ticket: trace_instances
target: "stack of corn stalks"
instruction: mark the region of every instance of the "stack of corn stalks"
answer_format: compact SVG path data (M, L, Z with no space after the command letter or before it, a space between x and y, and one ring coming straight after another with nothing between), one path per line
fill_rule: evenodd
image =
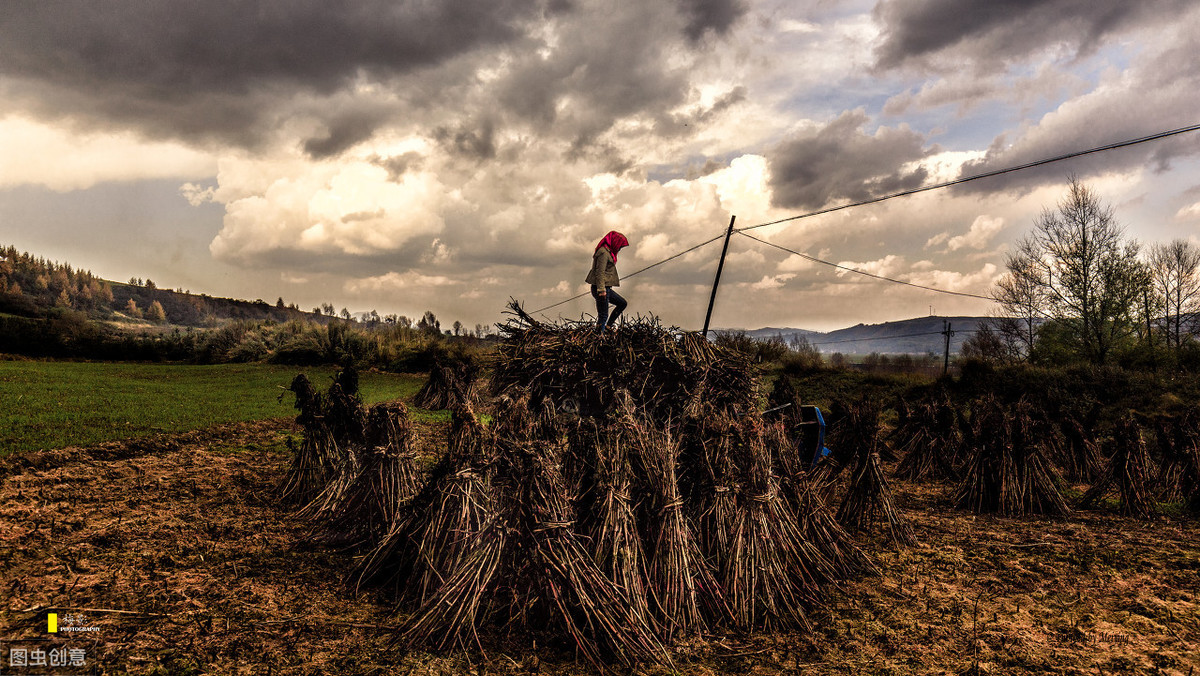
M902 459L896 470L896 476L913 481L955 479L960 476L958 465L962 451L970 442L964 441L963 428L955 408L947 398L934 398L911 406L903 401L898 409L900 419L893 435L893 443Z
M974 436L976 443L954 496L957 506L979 513L1064 515L1071 511L1058 487L1061 481L1055 469L1046 458L1044 449L1035 432L1030 407L1022 401L1008 409L992 396L974 403Z
M472 404L478 401L479 389L477 378L477 366L470 361L465 360L446 364L439 362L432 368L428 379L414 397L413 405L430 410L438 410L449 409L458 404Z
M1159 469L1154 482L1157 500L1167 503L1189 502L1196 507L1196 500L1200 495L1200 425L1200 411L1193 409L1185 413L1155 419L1155 434L1159 455Z
M497 460L495 438L482 426L469 406L463 405L453 409L448 451L433 468L420 491L407 504L375 550L365 557L359 569L359 582L372 579L390 582L398 598L422 603L435 593L447 575L469 556L474 536L482 531L495 512L491 480Z
M699 334L664 329L655 318L637 317L624 322L614 331L598 335L591 326L579 324L552 325L519 319L498 326L503 337L492 377L492 391L498 394L512 386L527 389L535 403L547 398L558 408L570 407L586 415L601 415L614 409L618 392L628 391L640 411L659 421L678 419L707 407L748 411L755 407L757 392L752 366L745 355L717 347ZM514 307L518 317L524 314Z
M366 419L366 411L358 395L358 375L351 366L337 374L327 393L322 396L303 373L295 377L289 389L295 394L295 407L301 411L296 421L303 428L303 439L299 447L293 447L293 457L279 490L283 501L310 506L314 500L326 500L325 494L331 482L346 484L357 470L357 458L350 448L363 442ZM305 506L311 511L318 509Z
M354 448L359 470L347 487L342 490L324 513L322 531L318 537L330 542L339 542L354 546L375 545L395 527L404 505L420 490L420 481L413 447L415 436L403 403L378 403L369 409L362 448Z
M493 514L481 527L467 534L459 555L440 577L442 581L417 608L403 631L408 643L445 648L481 645L477 628L489 623L565 640L598 668L613 660L629 667L649 663L670 665L670 657L656 634L645 596L631 579L642 581L628 504L622 505L620 491L627 490L620 462L611 468L612 509L596 523L590 543L577 530L580 521L561 471L563 445L542 441L499 441L493 478Z
M573 326L552 327L528 320L508 326L497 364L492 422L484 428L467 401L453 401L449 446L412 499L384 501L392 483L370 453L360 451L355 479L343 488L335 471L323 491L339 496L325 521L351 530L346 514L357 513L378 545L361 559L358 579L390 587L400 606L411 611L402 635L409 644L445 649L485 645L488 628L570 648L595 664L672 666L666 645L712 628L803 628L807 611L831 584L874 567L822 502L782 424L766 422L754 409L756 378L743 356L718 350L696 335L667 331L652 320L634 320L604 338ZM374 409L365 428L366 449L378 436Z
M1151 494L1149 469L1150 461L1146 442L1141 429L1133 414L1128 413L1118 421L1108 451L1109 459L1097 482L1090 487L1081 500L1081 506L1086 508L1095 507L1104 496L1115 490L1121 500L1121 514L1146 518L1153 516L1154 506Z
M837 515L838 521L851 530L859 531L868 529L873 523L882 522L894 543L910 546L916 544L916 537L893 501L891 489L883 472L880 457L880 447L883 446L879 406L865 399L845 407L846 412L839 426L839 433L834 441L838 448L847 449L853 459L853 470Z

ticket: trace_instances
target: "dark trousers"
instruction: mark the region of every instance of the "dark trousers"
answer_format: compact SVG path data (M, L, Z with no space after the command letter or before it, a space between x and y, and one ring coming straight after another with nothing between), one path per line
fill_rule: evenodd
M600 296L597 285L591 285L591 293L596 300L597 312L597 331L603 331L606 327L611 327L622 312L627 306L627 301L610 287L605 287L606 297ZM609 311L610 303L614 308L610 316Z

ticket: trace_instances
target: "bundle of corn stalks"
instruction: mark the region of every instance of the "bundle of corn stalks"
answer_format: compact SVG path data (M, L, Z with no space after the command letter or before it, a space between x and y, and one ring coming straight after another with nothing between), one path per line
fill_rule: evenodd
M295 395L295 407L301 411L296 421L303 428L303 440L299 448L293 447L293 457L279 490L283 501L308 505L319 498L332 481L345 480L344 473L357 471L356 459L350 449L351 445L362 443L366 418L366 411L358 395L358 375L351 366L337 373L326 395L319 394L304 374L297 375L289 388Z
M341 489L334 502L324 514L326 518L317 537L329 543L340 543L355 546L378 543L396 525L403 507L420 489L418 471L413 450L415 435L403 403L379 403L369 408L365 432L364 445L355 452L360 468L347 487Z
M739 627L773 629L807 627L804 606L817 602L820 595L819 584L831 572L832 566L804 536L795 513L785 500L772 466L772 455L765 445L761 421L747 416L735 429L734 458L741 482L728 552L724 558L723 578L726 595Z
M300 447L295 447L289 437L287 442L292 451L292 458L279 490L281 499L286 502L304 504L310 502L326 484L335 467L335 458L331 455L335 444L328 438L329 430L323 423L325 407L323 395L314 388L306 375L302 373L294 378L289 389L295 396L295 408L301 412L295 420L304 432Z
M1157 500L1168 503L1193 502L1200 494L1200 418L1198 409L1193 409L1183 414L1155 418L1155 434L1159 455L1159 470L1154 481Z
M896 544L911 546L916 544L916 539L910 527L893 502L891 489L881 467L880 448L883 444L879 406L865 399L855 404L848 405L837 442L838 446L849 449L853 456L854 467L837 515L837 520L851 530L860 531L868 529L873 523L883 522L889 535Z
M974 418L976 444L954 496L956 506L980 513L1066 515L1070 510L1059 489L1060 477L1047 459L1035 433L1029 406L1023 401L1013 406L1011 412L992 396L974 403L976 411Z
M414 397L413 405L430 410L449 409L458 404L475 404L479 397L479 387L477 379L478 367L468 359L449 363L437 362L431 370L428 379Z
M453 408L448 451L433 468L422 489L409 501L378 546L361 563L358 573L359 582L380 578L391 582L398 598L419 602L426 600L438 589L449 572L470 556L470 545L494 514L491 479L497 459L495 440L481 425L470 407L464 405Z
M520 318L524 315L515 304L510 306L518 318L498 326L503 337L492 379L492 390L498 394L510 387L526 388L535 403L547 398L558 408L570 407L586 415L599 415L614 408L618 392L629 391L639 409L657 421L677 420L704 407L752 409L756 399L756 382L749 359L741 353L716 347L699 334L664 328L655 318L637 317L626 321L614 331L601 335L585 324L548 324Z
M729 619L730 613L713 572L702 554L690 521L684 511L685 502L680 492L676 471L679 445L668 431L658 429L654 424L627 417L621 423L627 426L633 447L631 459L645 484L642 488L646 493L641 516L649 554L649 586L652 601L651 605L662 637L667 640L700 632L710 624Z
M479 645L477 627L488 620L526 631L565 633L576 649L601 670L610 659L630 667L647 662L670 666L670 658L640 606L598 566L574 530L575 516L559 471L558 447L544 442L505 444L495 484L498 488L496 516L471 538L468 555L446 573L444 584L414 613L403 634L410 643L440 647Z
M893 443L902 459L896 470L896 476L912 481L955 479L960 476L957 464L964 445L963 430L954 406L947 398L935 398L911 406L903 401L898 409L900 419L893 435Z
M633 500L634 473L629 456L632 441L627 437L629 430L620 426L610 430L602 430L592 426L588 431L594 443L595 465L586 512L580 512L585 519L580 530L588 535L589 550L593 560L612 582L624 591L633 610L640 617L653 618L649 606L648 569Z
M1097 478L1105 463L1099 445L1089 430L1096 427L1100 409L1098 405L1093 403L1088 411L1086 406L1076 402L1066 404L1052 397L1047 403L1044 413L1038 420L1041 430L1047 440L1047 454L1057 465L1066 479L1076 482L1092 482Z
M679 432L681 451L677 468L681 484L685 488L683 496L689 505L703 555L712 563L714 570L724 570L737 514L737 496L740 491L740 478L735 468L732 454L733 434L733 419L715 414L688 421Z
M1115 489L1121 500L1121 514L1148 518L1153 515L1154 509L1149 482L1149 457L1146 443L1142 431L1133 414L1129 412L1118 421L1108 448L1109 459L1097 482L1091 486L1082 499L1080 505L1086 508L1095 507L1104 496Z

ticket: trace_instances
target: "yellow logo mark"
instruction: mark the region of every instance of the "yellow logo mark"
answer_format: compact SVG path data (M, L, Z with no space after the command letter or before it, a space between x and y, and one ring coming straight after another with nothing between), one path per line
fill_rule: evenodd
M58 633L58 617L56 613L48 613L48 633Z

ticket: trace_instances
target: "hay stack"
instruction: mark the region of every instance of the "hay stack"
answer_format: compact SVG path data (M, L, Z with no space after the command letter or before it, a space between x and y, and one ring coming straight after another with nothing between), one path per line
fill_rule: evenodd
M1128 413L1118 422L1109 447L1109 459L1097 482L1083 495L1080 505L1087 508L1095 507L1101 498L1114 490L1121 499L1121 514L1148 518L1153 515L1154 509L1149 482L1149 469L1150 461L1144 435L1133 414Z
M526 321L506 327L493 389L503 394L486 429L466 404L454 405L449 446L415 497L405 503L377 548L362 560L359 580L389 583L400 606L410 611L402 635L409 644L446 648L482 646L486 629L503 628L510 640L522 637L573 648L600 668L605 664L671 666L665 645L711 628L802 628L808 608L819 601L826 587L873 565L815 495L798 453L780 425L767 423L754 410L755 375L741 355L725 354L698 336L665 330L652 320L635 320L599 340L591 330ZM365 454L359 476L375 476Z
M1059 489L1060 479L1056 471L1046 458L1044 450L1035 434L1029 408L1022 400L1010 412L992 396L975 403L974 434L977 443L954 495L955 505L978 513L1066 515L1070 510Z
M442 648L480 643L475 628L484 621L494 621L514 629L562 634L598 669L611 660L630 667L647 663L670 665L670 657L653 632L648 617L640 614L624 589L613 583L593 561L574 529L575 517L558 468L558 449L541 441L530 444L505 445L499 465L497 515L485 528L474 535L468 549L471 553L447 574L445 583L423 604L403 630L406 640L415 645L433 645Z
M477 378L478 367L470 361L464 360L451 363L437 362L431 370L428 378L422 387L413 398L413 405L429 410L437 410L450 409L457 405L466 404L473 404L478 401L479 389Z
M900 511L894 505L891 489L882 470L880 452L883 443L879 406L866 400L845 407L846 415L842 422L837 443L839 447L846 448L852 455L854 467L837 516L838 521L851 530L860 531L868 529L875 522L883 522L889 535L896 544L911 546L916 544L916 538Z
M586 416L602 415L616 408L618 392L629 392L639 410L657 421L678 420L707 406L722 409L753 410L757 395L756 382L748 357L737 352L716 347L697 334L664 329L655 317L638 317L624 321L616 330L600 337L591 326L566 324L560 326L513 320L498 326L503 337L492 377L492 391L497 395L512 387L527 389L534 405L548 398L557 409L571 408Z

